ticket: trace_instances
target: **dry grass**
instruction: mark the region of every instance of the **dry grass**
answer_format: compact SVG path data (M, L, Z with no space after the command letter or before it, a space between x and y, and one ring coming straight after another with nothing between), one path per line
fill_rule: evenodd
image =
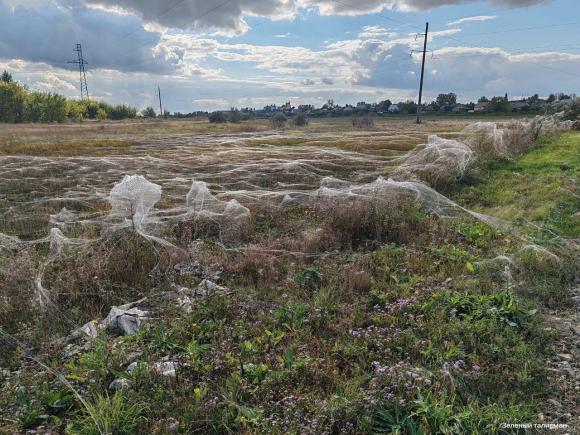
M272 131L271 124L266 120L256 120L246 121L236 124L210 124L205 117L185 119L143 119L119 121L86 121L82 123L47 124L3 124L0 130L0 155L15 154L30 154L46 155L45 147L55 149L54 145L63 146L62 155L77 155L70 149L77 149L80 144L89 142L96 146L87 146L90 150L83 149L83 153L102 149L97 145L101 142L116 142L143 143L158 135L183 135L189 137L212 135L258 134ZM274 144L289 145L328 146L353 151L382 149L407 150L419 143L424 142L428 134L436 133L444 137L453 136L468 124L477 120L470 118L448 118L442 117L425 119L421 125L415 125L413 117L387 117L375 119L375 126L367 131L358 131L354 136L351 118L311 119L309 125L301 128L289 127L283 130L284 139L278 135ZM121 151L130 147L119 144L107 147ZM247 142L248 145L261 145L267 143L261 139ZM311 137L318 134L328 136L317 139ZM69 148L60 144L69 143ZM310 136L310 139L301 137Z
M102 240L78 249L72 247L65 250L64 255L47 265L44 281L45 287L50 289L53 300L59 307L79 307L85 321L102 314L112 306L132 300L152 286L157 285L164 281L172 266L178 258L179 252L168 250L127 229L105 236Z
M34 284L30 272L35 270L36 266L33 260L29 254L25 252L20 254L8 255L2 255L0 263L0 324L10 332L16 331L22 324L27 322L36 311L34 293Z
M323 147L336 148L347 151L384 150L403 151L407 151L412 149L421 142L421 138L416 138L401 136L397 136L386 138L367 137L363 137L348 139L340 139L329 137L316 139L301 137L287 137L256 139L246 141L244 145L251 146L262 146L266 145L277 146L294 146Z
M135 141L117 140L105 140L81 140L53 143L17 143L0 145L0 155L19 155L67 157L72 156L98 155L110 152L112 149L125 148L137 145Z

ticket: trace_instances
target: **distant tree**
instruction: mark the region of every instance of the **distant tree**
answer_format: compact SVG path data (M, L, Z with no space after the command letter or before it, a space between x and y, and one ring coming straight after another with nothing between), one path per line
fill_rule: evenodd
M411 114L416 113L417 109L417 105L414 101L408 100L404 102L401 102L397 104L399 108L401 113Z
M95 118L102 121L108 118L108 115L105 109L99 106L95 114Z
M294 125L300 127L307 126L309 123L308 117L303 113L298 113L300 114L296 115L293 121Z
M242 116L240 112L237 108L233 108L233 106L230 110L230 112L228 114L228 118L229 122L236 123L240 123L242 120Z
M67 118L75 121L80 122L84 119L86 109L84 104L80 101L74 100L67 100L66 104L67 112Z
M5 83L12 83L13 81L12 75L5 70L4 70L1 76L0 77L0 81L4 82Z
M113 106L107 114L110 119L115 120L131 119L137 117L137 110L130 106L123 104Z
M26 89L21 85L15 82L9 82L0 81L0 122L7 122L9 123L22 122L25 108L27 95L26 94Z
M148 118L154 118L156 117L156 113L153 107L146 107L141 113L143 117Z
M508 112L510 111L510 107L509 102L504 98L506 97L493 97L491 100L491 110L494 112Z
M491 101L485 96L483 96L478 99L478 103L487 103Z
M439 107L448 106L454 106L457 102L457 95L454 93L449 93L445 94L439 94L436 100L437 103Z
M391 100L387 99L386 100L380 101L377 106L378 110L383 112L387 112L389 107L393 104L392 103Z
M282 128L286 125L287 121L287 117L282 113L275 113L271 118L271 122L273 127L276 128Z
M74 117L78 118L82 110L76 102L69 103L62 95L52 93L32 92L27 95L24 113L24 120L30 122L64 122L67 118L72 104L76 105L74 111L80 112Z
M67 101L65 97L61 95L53 93L43 93L44 104L42 118L42 122L58 122L60 123L65 121L67 117L68 112L67 107Z
M208 115L208 119L210 123L226 123L227 121L227 117L225 113L221 111L217 111L213 112Z
M84 105L84 116L89 119L96 119L97 117L97 113L100 107L98 103L93 101L86 101L86 100L81 103Z
M550 94L547 100L548 103L552 103L552 102L556 101L556 95L554 94Z
M27 95L26 102L24 109L24 113L23 118L28 122L41 122L43 118L44 105L44 101L43 94L39 92L33 92Z

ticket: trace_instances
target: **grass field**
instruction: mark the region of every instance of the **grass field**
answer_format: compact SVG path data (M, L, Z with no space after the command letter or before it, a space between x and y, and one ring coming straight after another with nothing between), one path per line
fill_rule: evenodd
M361 434L365 433L472 434L519 433L502 427L501 423L556 422L576 426L579 420L547 405L556 389L546 365L555 351L556 334L544 319L544 312L570 310L570 289L578 273L580 133L569 132L543 139L529 153L478 160L461 179L450 182L441 191L461 207L511 222L509 226L493 226L456 207L452 218L443 217L394 189L383 196L340 194L342 185L365 186L379 178L392 176L408 151L434 133L446 138L462 138L461 130L472 118L430 118L418 127L411 119L380 120L372 130L355 130L344 120L315 121L305 128L274 131L264 122L218 126L188 121L7 127L0 137L0 285L1 364L0 381L0 426L9 434L41 426L53 433L264 433ZM147 238L130 227L110 232L108 192L126 174L141 174L164 189L148 231L157 238ZM110 307L146 298L147 319L136 333L123 336L101 329L94 338L63 349L63 342L72 329L107 316ZM234 197L251 211L249 220L228 220L217 213L207 218L182 212L192 179L206 182L219 206ZM57 252L55 239L14 248L14 236L31 241L48 236L50 227L58 227L72 240ZM38 275L52 302L43 310L38 309ZM212 292L199 286L204 278L220 284ZM326 183L337 196L323 196L318 188Z

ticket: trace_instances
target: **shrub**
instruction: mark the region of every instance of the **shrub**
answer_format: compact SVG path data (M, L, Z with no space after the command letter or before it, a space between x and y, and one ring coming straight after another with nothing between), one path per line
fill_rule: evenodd
M562 113L564 120L576 121L580 121L580 97L573 99L561 100L551 103L546 109L548 113L553 114L558 113Z
M368 115L362 115L364 116L356 117L352 118L352 123L353 127L358 128L370 128L374 127L374 120Z
M99 242L83 248L66 248L61 256L48 265L45 272L44 285L49 288L54 302L63 307L79 307L81 313L88 319L100 313L94 310L105 309L137 296L137 291L149 287L157 278L162 279L173 260L169 252L156 245L151 241L130 230L124 230L107 235Z
M305 267L307 268L302 268L296 273L295 278L296 282L303 288L310 290L316 289L320 286L322 279L322 275L319 269L315 267Z
M96 112L96 119L100 120L104 120L108 118L107 113L103 108L98 108Z
M309 120L307 116L305 114L301 113L297 115L296 116L293 121L294 125L300 127L306 126L309 124Z
M67 100L67 117L70 119L78 122L82 121L85 115L86 109L81 102L74 100Z
M154 109L151 107L146 107L141 113L143 117L148 118L154 118L156 117L156 113Z
M238 109L232 109L228 114L228 121L232 123L240 123L242 120L242 116Z
M131 119L137 117L137 112L135 108L129 106L124 104L120 104L113 107L108 116L110 119L115 120Z
M393 242L406 242L427 229L428 220L411 198L395 191L389 197L373 198L351 198L329 199L320 203L318 210L324 223L324 231L327 235L326 240L335 240L340 248L353 248L370 243Z
M208 115L208 119L210 123L218 123L218 124L227 122L227 117L225 113L221 111L216 111L214 112L213 112Z
M84 109L85 107L84 113L85 117L89 119L95 119L97 118L97 114L99 110L102 110L98 103L91 101L83 101Z
M20 329L24 323L29 322L36 310L36 301L34 295L34 284L30 273L36 269L35 265L31 258L26 252L10 256L5 256L0 259L0 326L10 333L14 333Z
M271 121L273 128L283 128L286 124L288 120L286 116L282 113L276 113L271 117Z

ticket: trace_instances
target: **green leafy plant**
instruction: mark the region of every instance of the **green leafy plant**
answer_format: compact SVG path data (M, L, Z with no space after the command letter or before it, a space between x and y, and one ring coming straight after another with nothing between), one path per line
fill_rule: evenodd
M320 285L322 281L322 273L318 268L314 267L305 267L307 268L302 268L296 273L295 278L298 284L303 288L310 289L310 290L317 289Z
M98 394L91 400L86 402L86 408L80 416L72 424L69 428L69 433L75 434L92 435L112 434L119 435L128 435L136 433L141 416L147 408L143 403L135 403L127 399L122 392L116 392L113 396Z

